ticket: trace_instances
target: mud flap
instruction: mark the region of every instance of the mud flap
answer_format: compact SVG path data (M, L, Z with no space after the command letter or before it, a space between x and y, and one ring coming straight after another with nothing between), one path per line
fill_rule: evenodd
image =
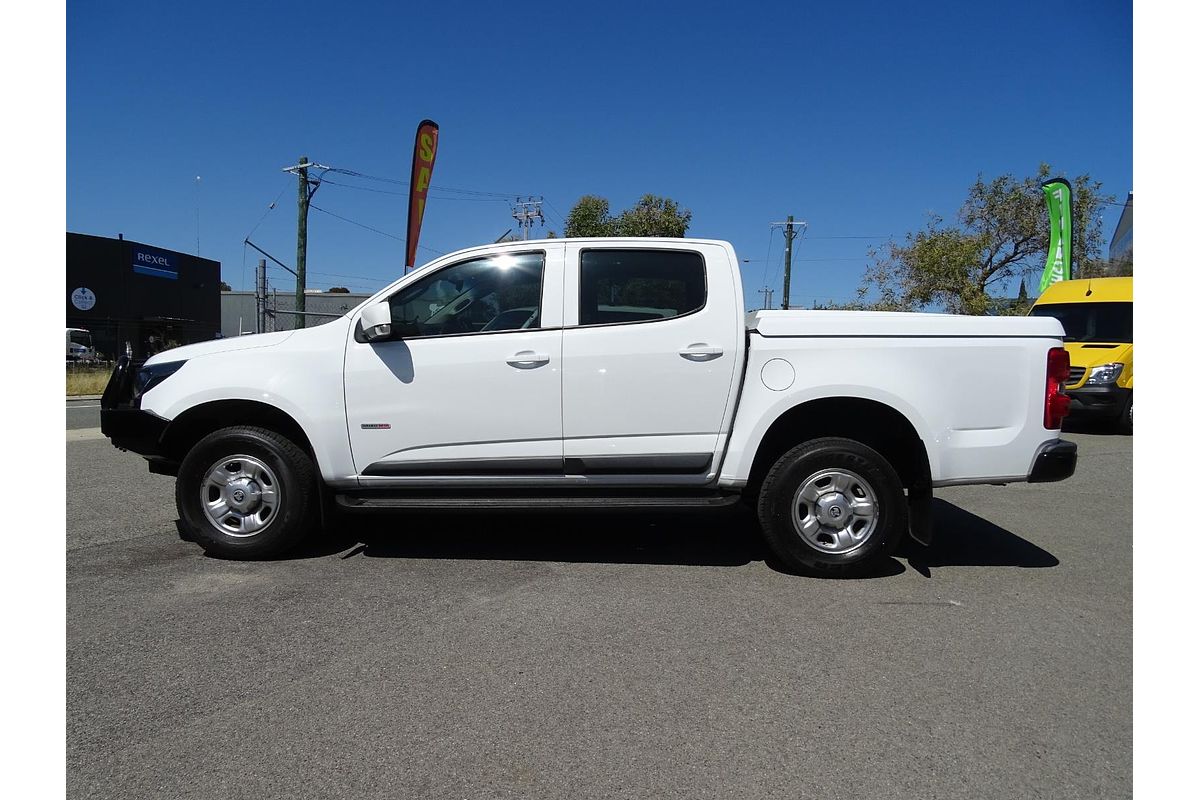
M910 488L908 492L908 516L909 534L917 542L927 547L931 546L933 535L932 512L932 488L928 486Z

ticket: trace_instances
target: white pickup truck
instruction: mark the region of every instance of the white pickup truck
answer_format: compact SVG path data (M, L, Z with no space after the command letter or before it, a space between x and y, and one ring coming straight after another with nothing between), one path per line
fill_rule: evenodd
M945 485L1060 480L1073 474L1077 448L1058 434L1069 403L1062 386L1069 369L1060 322L1052 318L825 311L761 311L746 315L737 256L728 242L694 239L608 238L514 242L467 249L440 258L398 280L344 316L320 327L188 345L116 367L102 400L102 429L115 446L144 455L152 471L175 476L180 521L205 550L230 558L266 557L292 547L333 512L485 508L623 509L720 506L746 500L756 508L767 542L787 565L810 572L851 572L890 555L906 532L928 544L931 489Z

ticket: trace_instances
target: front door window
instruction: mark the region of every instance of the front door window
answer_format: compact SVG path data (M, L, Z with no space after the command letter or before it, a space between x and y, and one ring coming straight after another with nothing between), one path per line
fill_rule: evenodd
M464 262L443 269L402 289L389 299L394 332L405 339L539 328L544 255L540 253L500 254Z

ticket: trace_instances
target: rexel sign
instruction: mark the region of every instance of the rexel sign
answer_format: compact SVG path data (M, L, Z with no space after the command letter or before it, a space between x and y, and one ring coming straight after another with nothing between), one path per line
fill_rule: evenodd
M178 278L178 270L174 254L169 253L140 245L134 245L132 249L132 264L134 272L143 275L174 280Z

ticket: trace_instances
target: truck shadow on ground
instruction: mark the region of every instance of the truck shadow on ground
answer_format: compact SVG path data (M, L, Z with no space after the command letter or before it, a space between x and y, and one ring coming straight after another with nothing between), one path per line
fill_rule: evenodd
M931 577L931 568L961 566L1039 568L1056 567L1060 562L1053 554L1016 534L945 500L934 498L933 505L934 539L931 546L924 547L909 538L902 543L897 555L906 559L912 568L926 577Z
M289 557L307 558L337 555L344 559L362 556L375 558L450 559L698 566L741 566L760 560L777 571L796 575L772 555L766 547L753 514L744 508L704 513L430 513L389 516L340 516L317 541ZM906 538L895 557L859 579L894 576L906 572L905 563L927 578L935 568L966 566L1042 568L1057 566L1058 558L1018 535L949 502L934 499L935 538L932 547L924 547Z

